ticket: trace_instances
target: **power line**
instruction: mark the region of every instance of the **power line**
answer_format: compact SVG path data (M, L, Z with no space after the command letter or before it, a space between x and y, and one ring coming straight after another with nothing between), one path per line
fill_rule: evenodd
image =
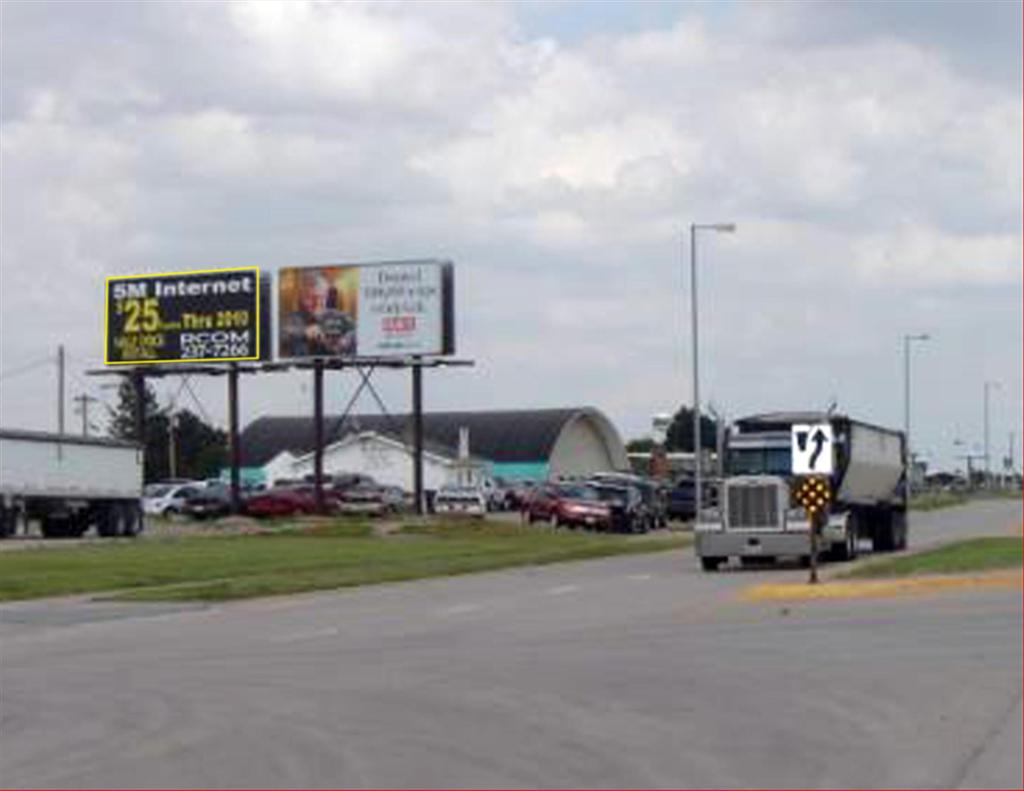
M0 373L0 380L20 375L49 365L53 363L54 357L47 357L31 363L9 369Z
M204 421L209 425L213 426L214 423L204 406L195 393L189 381L189 377L183 377L183 384L188 391L203 417Z

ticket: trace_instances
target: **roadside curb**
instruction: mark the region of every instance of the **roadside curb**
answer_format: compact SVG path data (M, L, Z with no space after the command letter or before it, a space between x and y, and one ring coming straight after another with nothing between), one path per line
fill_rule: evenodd
M991 588L1011 589L1024 587L1021 570L1015 570L981 574L941 575L857 581L826 581L816 585L801 583L768 583L747 587L738 594L739 600L747 602L786 600L814 600L837 599L880 598L899 596L924 595L953 590Z

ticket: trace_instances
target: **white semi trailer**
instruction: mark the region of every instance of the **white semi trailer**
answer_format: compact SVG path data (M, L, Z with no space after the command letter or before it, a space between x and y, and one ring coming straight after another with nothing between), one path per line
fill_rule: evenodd
M821 532L819 546L826 559L845 560L857 556L860 538L870 538L875 551L893 551L907 547L907 493L905 434L835 414L808 412L760 414L734 421L725 438L725 473L720 485L719 508L702 510L695 527L695 550L705 570L712 571L732 556L746 563L791 555L805 561L810 559L810 527L807 515L792 498L791 429L794 424L831 424L834 439L831 484L833 495L826 523Z
M31 431L0 429L0 538L15 535L20 528L27 531L30 520L38 520L42 535L49 538L79 537L93 526L100 536L137 536L143 529L141 501L143 478L143 452L137 445L110 439L78 437Z

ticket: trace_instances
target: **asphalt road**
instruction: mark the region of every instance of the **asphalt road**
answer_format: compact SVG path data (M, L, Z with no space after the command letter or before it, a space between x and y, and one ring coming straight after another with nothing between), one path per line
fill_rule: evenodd
M804 572L782 569L701 574L689 551L601 560L208 607L143 606L65 600L0 606L0 785L7 787L329 786L444 787L1022 787L1022 604L1020 591L984 590L901 599L753 604L737 601L737 592L756 581L801 579ZM1020 529L1021 504L1005 500L915 516L913 543Z

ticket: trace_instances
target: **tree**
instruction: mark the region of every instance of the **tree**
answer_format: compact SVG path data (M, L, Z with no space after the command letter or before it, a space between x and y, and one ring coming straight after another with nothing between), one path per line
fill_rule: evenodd
M227 459L227 436L225 432L207 423L188 409L176 413L176 477L203 479L216 476ZM145 403L146 413L144 437L145 482L162 480L170 476L169 441L170 417L169 410L161 409L151 386L147 383L145 389ZM112 436L128 441L137 441L135 423L135 391L132 382L126 378L118 388L118 404L110 410L109 430Z
M665 451L672 451L693 452L693 413L691 409L683 404L675 414L667 431L665 443ZM717 422L708 415L701 414L701 445L703 449L717 449ZM631 439L626 445L627 452L649 452L653 450L655 444L652 438L648 437Z
M666 439L666 450L671 451L693 452L694 445L693 436L693 410L683 404L675 414L669 427ZM705 414L701 414L700 421L700 446L704 449L715 449L717 445L717 424L715 420Z

